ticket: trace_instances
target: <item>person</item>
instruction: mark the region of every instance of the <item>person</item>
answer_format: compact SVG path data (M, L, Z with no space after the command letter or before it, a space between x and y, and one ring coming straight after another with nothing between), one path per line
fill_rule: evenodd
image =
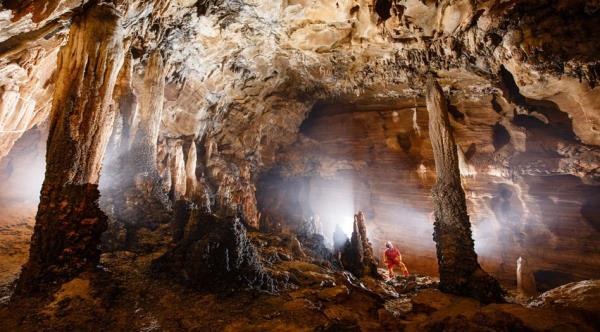
M383 260L386 265L388 269L389 278L394 278L394 267L399 266L402 272L405 277L409 275L408 269L402 261L402 258L399 250L393 246L391 242L388 241L385 246L386 246L386 250L384 251L384 255Z

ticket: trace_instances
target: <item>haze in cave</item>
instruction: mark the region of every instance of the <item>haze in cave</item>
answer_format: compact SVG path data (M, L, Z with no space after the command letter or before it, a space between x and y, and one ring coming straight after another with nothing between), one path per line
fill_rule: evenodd
M0 0L0 331L600 331L600 2L579 0L76 0Z

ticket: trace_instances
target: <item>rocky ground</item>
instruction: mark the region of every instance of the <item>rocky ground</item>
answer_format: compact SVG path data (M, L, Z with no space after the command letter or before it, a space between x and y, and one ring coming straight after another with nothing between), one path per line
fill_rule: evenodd
M522 331L593 331L600 328L600 324L595 315L600 307L600 281L588 281L564 286L518 304L516 300L509 298L512 303L484 305L475 300L441 293L437 288L437 280L426 276L414 275L385 281L367 277L359 280L347 272L339 271L329 263L315 258L309 249L299 250L286 235L278 236L250 232L249 237L258 249L264 265L279 283L278 292L271 293L251 291L199 292L180 285L170 280L153 276L150 272L150 263L167 249L163 246L152 247L149 243L160 239L168 234L163 227L148 237L144 252L119 251L103 254L101 270L86 273L64 285L55 293L47 298L29 298L9 303L7 297L3 298L0 308L0 331L206 331ZM6 291L18 271L17 267L26 257L27 238L31 223L4 223L2 227L2 285ZM8 236L16 231L18 236Z

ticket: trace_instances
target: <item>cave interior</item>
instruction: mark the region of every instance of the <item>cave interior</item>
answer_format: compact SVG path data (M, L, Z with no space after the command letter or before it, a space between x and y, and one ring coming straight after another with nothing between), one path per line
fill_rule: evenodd
M0 331L593 331L600 330L600 38L600 2L579 0L270 0L0 0Z

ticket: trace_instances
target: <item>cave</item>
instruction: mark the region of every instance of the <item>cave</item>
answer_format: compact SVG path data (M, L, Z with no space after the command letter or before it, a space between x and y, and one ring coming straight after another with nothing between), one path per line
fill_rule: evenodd
M342 0L82 0L0 0L0 331L594 331L600 329L600 79L600 7L592 1Z

